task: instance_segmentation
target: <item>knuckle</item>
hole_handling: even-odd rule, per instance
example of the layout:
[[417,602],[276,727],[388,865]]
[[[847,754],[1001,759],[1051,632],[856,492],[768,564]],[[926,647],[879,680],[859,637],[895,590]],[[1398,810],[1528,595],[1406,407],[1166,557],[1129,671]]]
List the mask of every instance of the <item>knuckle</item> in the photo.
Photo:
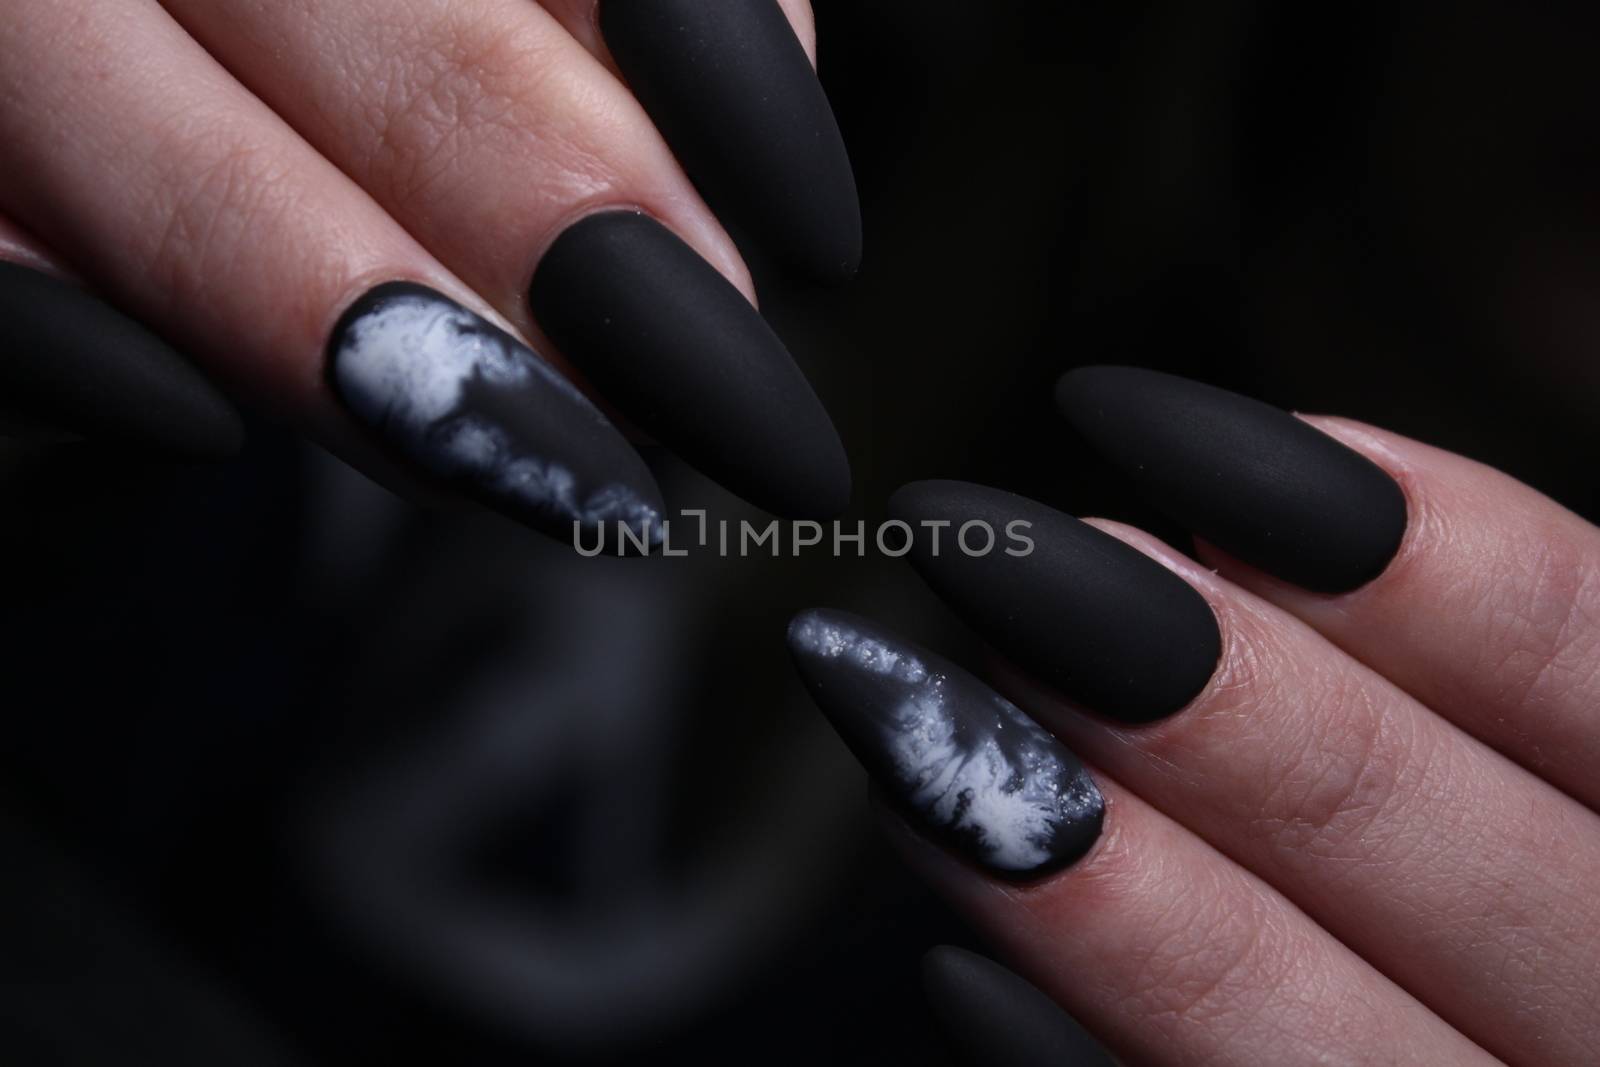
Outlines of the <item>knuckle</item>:
[[1260,1010],[1264,994],[1275,987],[1273,955],[1268,947],[1281,935],[1274,913],[1255,892],[1242,897],[1237,886],[1198,886],[1199,891],[1174,898],[1161,913],[1148,917],[1150,936],[1135,958],[1125,996],[1145,1014],[1211,1027],[1248,1025],[1247,1019]]
[[386,31],[382,67],[364,75],[362,127],[366,153],[361,169],[384,203],[396,208],[431,200],[475,179],[466,165],[489,155],[540,162],[540,173],[563,173],[569,182],[583,189],[607,171],[589,146],[610,120],[603,104],[571,72],[559,38],[523,18],[502,17],[468,5],[456,5],[419,17],[392,20]]
[[171,306],[182,307],[203,300],[208,287],[230,277],[250,234],[272,224],[272,218],[293,208],[296,186],[286,160],[270,145],[252,140],[248,133],[236,133],[226,116],[199,116],[166,133],[160,154],[162,179],[154,184],[153,216],[161,221],[146,237],[140,267],[156,283],[154,287]]
[[1493,581],[1479,593],[1479,611],[1490,639],[1485,644],[1488,672],[1501,686],[1502,705],[1518,711],[1533,710],[1563,701],[1569,694],[1592,685],[1600,668],[1600,566],[1587,550],[1572,541],[1559,517],[1514,542],[1503,555],[1503,565],[1492,569]]
[[1153,744],[1154,758],[1175,766],[1194,765],[1197,752],[1206,754],[1196,776],[1235,784],[1224,792],[1225,816],[1241,825],[1247,840],[1272,854],[1274,862],[1327,869],[1328,861],[1369,859],[1385,840],[1384,826],[1398,832],[1400,822],[1389,817],[1423,786],[1428,772],[1414,720],[1375,677],[1342,657],[1302,656],[1272,621],[1236,605],[1225,623],[1229,636],[1223,664],[1191,721]]
[[1421,773],[1411,731],[1381,695],[1375,695],[1366,677],[1347,675],[1324,679],[1297,735],[1284,748],[1278,767],[1265,777],[1264,814],[1255,826],[1281,858],[1326,870],[1328,860],[1368,860],[1385,839],[1378,828]]

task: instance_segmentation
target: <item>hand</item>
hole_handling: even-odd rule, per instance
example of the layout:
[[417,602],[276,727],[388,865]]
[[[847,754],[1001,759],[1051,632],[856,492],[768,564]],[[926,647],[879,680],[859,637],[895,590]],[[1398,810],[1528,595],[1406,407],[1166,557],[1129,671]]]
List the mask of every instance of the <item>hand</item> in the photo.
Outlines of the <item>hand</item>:
[[[754,309],[748,271],[701,193],[813,277],[846,279],[860,259],[860,216],[844,147],[808,57],[813,28],[804,0],[704,4],[701,0],[427,0],[288,3],[236,0],[26,0],[0,24],[0,214],[10,218],[0,257],[30,265],[0,271],[0,298],[13,336],[27,340],[4,364],[47,416],[82,422],[118,403],[161,409],[167,417],[122,419],[113,436],[165,435],[198,451],[224,451],[239,435],[226,406],[129,315],[184,351],[237,402],[268,410],[392,485],[457,490],[560,536],[616,518],[644,536],[663,508],[653,477],[619,431],[566,377],[582,375],[609,405],[741,495],[782,515],[831,515],[848,502],[849,469],[832,424],[786,350]],[[122,315],[50,275],[78,275]],[[144,384],[122,396],[106,380]]]
[[1000,672],[1014,705],[953,664],[851,614],[813,611],[795,620],[790,642],[812,691],[871,770],[891,808],[890,833],[912,865],[979,925],[1009,961],[1131,1063],[1593,1064],[1600,1056],[1600,687],[1600,531],[1496,471],[1385,432],[1338,419],[1299,419],[1229,393],[1151,372],[1101,368],[1068,374],[1059,397],[1076,427],[1164,510],[1196,533],[1207,569],[1133,528],[1075,520],[1013,495],[961,483],[918,483],[899,492],[890,509],[908,524],[1030,521],[1031,556],[933,554],[924,536],[911,555],[926,580],[1012,664]]

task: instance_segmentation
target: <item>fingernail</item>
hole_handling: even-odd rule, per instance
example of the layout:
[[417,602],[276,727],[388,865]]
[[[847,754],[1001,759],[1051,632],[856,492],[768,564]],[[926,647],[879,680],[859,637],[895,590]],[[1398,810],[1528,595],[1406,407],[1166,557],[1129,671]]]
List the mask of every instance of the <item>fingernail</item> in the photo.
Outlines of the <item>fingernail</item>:
[[910,559],[923,578],[961,617],[1001,653],[1081,705],[1106,716],[1130,723],[1150,722],[1180,710],[1198,694],[1215,671],[1222,650],[1218,623],[1206,600],[1176,574],[1114,537],[1035,501],[987,487],[949,480],[908,484],[892,495],[888,511],[916,532]]
[[1367,458],[1280,409],[1220,389],[1162,373],[1126,367],[1090,367],[1064,375],[1056,393],[1063,412],[1088,442],[1123,472],[1154,505],[1204,539],[1247,563],[1308,590],[1326,593],[1350,592],[1378,576],[1396,555],[1407,524],[1407,502],[1395,481]]
[[1004,967],[976,953],[950,946],[938,946],[924,955],[922,970],[923,988],[933,1014],[958,1054],[960,1062],[984,1067],[1113,1067],[1109,1054],[1070,1015],[1037,988]]
[[871,622],[841,611],[811,610],[795,617],[787,637],[802,678],[843,739],[902,811],[932,837],[998,875],[1020,879],[1039,877],[1068,865],[1086,853],[1098,837],[1104,813],[1103,797],[1083,767],[1060,743],[1014,706],[961,668]]
[[613,403],[644,430],[740,496],[774,513],[793,518],[830,518],[849,505],[850,471],[846,455],[829,417],[783,344],[743,295],[685,243],[658,222],[636,211],[591,215],[565,230],[543,258],[532,281],[531,306],[537,321],[559,350]]
[[599,23],[608,48],[632,90],[710,206],[719,214],[755,231],[782,257],[823,281],[844,281],[855,275],[861,256],[861,218],[853,172],[833,112],[801,43],[776,0],[707,3],[703,0],[602,0]]
[[616,524],[651,544],[659,542],[661,505],[658,488],[644,463],[607,419],[570,383],[517,339],[441,294],[413,283],[390,283],[372,290],[345,312],[330,341],[330,373],[335,390],[349,410],[395,452],[445,484],[554,537],[572,541],[576,523],[590,546],[606,536],[609,548],[628,547]]
[[244,433],[237,412],[195,367],[147,329],[84,290],[43,273],[11,263],[0,263],[0,320],[6,324],[0,343],[0,417],[10,424],[77,435],[88,440],[130,445],[160,455],[191,459],[221,459],[238,452]]

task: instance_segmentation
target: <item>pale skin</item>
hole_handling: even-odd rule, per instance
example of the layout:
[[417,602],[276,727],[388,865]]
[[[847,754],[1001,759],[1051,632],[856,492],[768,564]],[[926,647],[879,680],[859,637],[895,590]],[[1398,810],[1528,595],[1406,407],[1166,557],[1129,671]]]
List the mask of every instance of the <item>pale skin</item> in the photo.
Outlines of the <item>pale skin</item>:
[[[1114,727],[1001,670],[1011,695],[1090,763],[1109,801],[1105,835],[1085,859],[1041,884],[1020,888],[991,881],[890,822],[911,863],[971,917],[1003,955],[1131,1062],[1156,1064],[1439,1063],[1587,1064],[1600,1061],[1600,532],[1504,475],[1388,433],[1337,420],[1314,421],[1394,474],[1408,496],[1412,524],[1399,556],[1379,579],[1344,597],[1311,596],[1204,549],[1201,567],[1134,529],[1102,525],[1189,580],[1212,604],[1225,634],[1222,668],[1192,705],[1155,727]],[[753,285],[737,251],[607,59],[590,0],[21,0],[0,23],[0,257],[74,276],[181,347],[242,404],[269,413],[391,484],[408,484],[371,450],[329,393],[323,364],[329,331],[346,306],[379,281],[417,280],[488,314],[544,350],[526,307],[527,282],[542,251],[575,218],[609,207],[640,207],[670,227],[753,300]],[[814,23],[802,0],[784,0],[801,40],[814,55]]]
[[1347,596],[1314,596],[1200,545],[1200,565],[1138,530],[1107,522],[1094,523],[1171,568],[1208,598],[1225,635],[1222,662],[1207,688],[1187,707],[1153,727],[1117,727],[1074,707],[1003,664],[995,671],[1002,688],[1092,765],[1109,801],[1105,835],[1080,863],[1035,886],[997,884],[918,840],[892,817],[888,828],[913,865],[970,915],[1017,966],[1132,1063],[1588,1064],[1600,1060],[1600,785],[1593,771],[1600,733],[1600,530],[1496,471],[1396,435],[1335,418],[1309,420],[1378,463],[1404,487],[1411,523],[1399,555],[1379,578]]

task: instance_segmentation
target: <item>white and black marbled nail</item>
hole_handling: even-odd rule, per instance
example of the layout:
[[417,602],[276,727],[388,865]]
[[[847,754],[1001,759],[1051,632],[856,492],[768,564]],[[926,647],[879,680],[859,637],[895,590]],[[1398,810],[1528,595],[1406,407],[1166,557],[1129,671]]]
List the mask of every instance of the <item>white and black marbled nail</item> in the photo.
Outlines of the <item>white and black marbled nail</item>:
[[1035,879],[1080,859],[1098,838],[1104,814],[1104,799],[1088,773],[1064,746],[1008,701],[961,668],[871,622],[843,612],[813,609],[796,617],[789,627],[789,645],[805,682],[842,737],[892,799],[931,836],[997,874],[1013,879]]
[[408,282],[380,285],[356,302],[339,321],[329,346],[330,378],[343,403],[392,449],[436,479],[536,528],[570,540],[577,526],[591,546],[604,530],[607,544],[619,548],[618,523],[651,545],[660,543],[662,505],[655,481],[640,457],[594,405],[538,355],[504,331],[433,290]]

